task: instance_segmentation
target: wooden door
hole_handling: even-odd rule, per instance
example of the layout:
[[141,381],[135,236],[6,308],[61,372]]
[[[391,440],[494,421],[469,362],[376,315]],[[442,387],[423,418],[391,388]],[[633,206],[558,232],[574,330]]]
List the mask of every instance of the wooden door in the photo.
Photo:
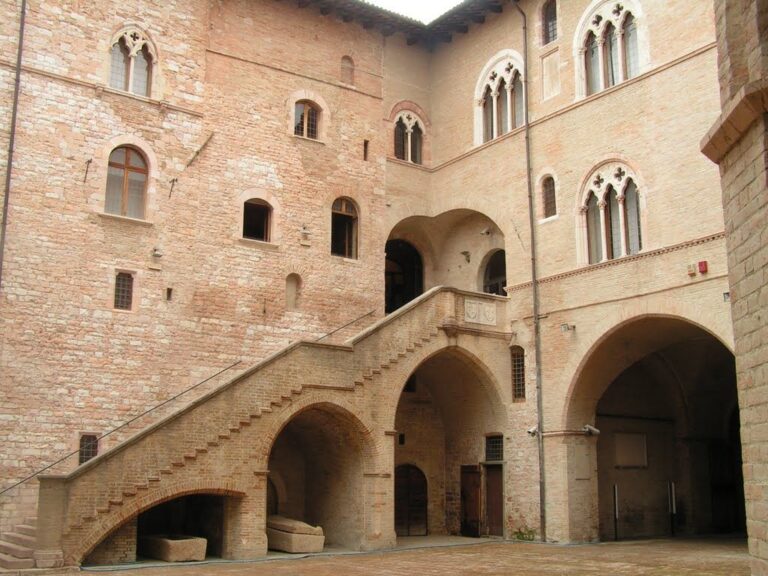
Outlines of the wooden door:
[[409,465],[401,465],[396,468],[395,477],[395,526],[397,536],[427,536],[427,506],[428,502],[426,477],[417,466]]
[[489,535],[498,536],[503,536],[503,470],[501,465],[488,465],[485,470],[486,472],[485,492],[486,498],[486,524]]
[[481,503],[481,474],[478,466],[461,466],[461,535],[468,536],[478,537],[480,533]]

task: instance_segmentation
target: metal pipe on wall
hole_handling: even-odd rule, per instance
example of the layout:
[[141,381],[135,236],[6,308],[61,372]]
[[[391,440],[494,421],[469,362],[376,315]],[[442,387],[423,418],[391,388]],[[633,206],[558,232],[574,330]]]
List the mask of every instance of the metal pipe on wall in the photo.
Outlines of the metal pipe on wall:
[[2,225],[0,228],[0,292],[2,289],[2,281],[5,243],[8,215],[13,155],[15,142],[16,126],[20,88],[20,82],[26,10],[26,0],[22,0],[21,6],[15,79],[8,150],[3,204]]

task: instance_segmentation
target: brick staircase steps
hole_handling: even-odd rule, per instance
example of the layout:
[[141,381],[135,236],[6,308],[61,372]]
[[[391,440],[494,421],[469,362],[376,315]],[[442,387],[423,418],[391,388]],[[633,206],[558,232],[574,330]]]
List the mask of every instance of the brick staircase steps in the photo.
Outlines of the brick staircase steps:
[[36,536],[36,526],[33,524],[21,524],[16,526],[14,531],[23,534],[34,537]]
[[19,558],[0,552],[0,569],[9,570],[15,570],[30,569],[35,567],[35,561],[31,558]]
[[36,537],[18,533],[16,532],[8,532],[2,534],[2,540],[8,542],[22,546],[33,548],[36,544]]
[[33,557],[34,549],[30,547],[18,545],[4,540],[0,540],[0,553],[1,553],[21,559]]

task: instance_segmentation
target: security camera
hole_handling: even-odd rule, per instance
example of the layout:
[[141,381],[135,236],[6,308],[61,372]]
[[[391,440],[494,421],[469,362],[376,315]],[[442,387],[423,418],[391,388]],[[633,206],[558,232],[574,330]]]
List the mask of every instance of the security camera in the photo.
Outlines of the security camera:
[[533,427],[532,427],[527,430],[527,434],[532,437],[536,436],[538,432],[538,428],[535,426]]
[[600,434],[600,430],[591,425],[587,424],[583,426],[582,431],[587,435],[598,435]]

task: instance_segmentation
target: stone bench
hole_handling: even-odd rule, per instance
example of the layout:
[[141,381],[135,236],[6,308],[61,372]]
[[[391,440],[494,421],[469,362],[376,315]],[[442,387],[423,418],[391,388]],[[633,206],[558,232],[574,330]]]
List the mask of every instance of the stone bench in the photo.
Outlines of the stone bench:
[[324,544],[324,535],[322,527],[316,527],[300,521],[276,515],[272,515],[267,518],[267,533],[269,549],[293,553],[307,553],[322,552]]
[[152,535],[139,538],[139,551],[141,555],[169,562],[196,561],[205,560],[207,544],[207,538],[179,535]]

